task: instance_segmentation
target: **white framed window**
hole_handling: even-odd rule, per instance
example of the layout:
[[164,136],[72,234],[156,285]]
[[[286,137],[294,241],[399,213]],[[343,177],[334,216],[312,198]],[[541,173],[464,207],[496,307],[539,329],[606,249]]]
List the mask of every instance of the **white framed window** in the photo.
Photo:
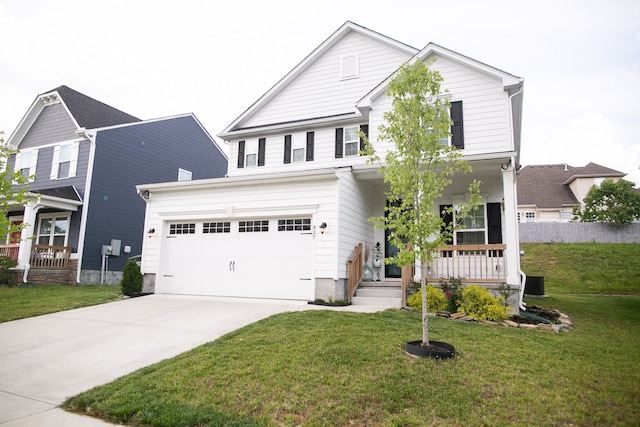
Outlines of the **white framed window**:
[[346,79],[350,79],[359,77],[359,54],[349,54],[347,55],[343,55],[340,60],[340,77],[342,80]]
[[245,150],[245,165],[248,167],[252,167],[257,166],[258,150],[258,140],[250,140],[246,141]]
[[292,134],[292,162],[305,162],[306,134],[302,133],[297,134]]
[[37,236],[37,244],[41,245],[56,246],[67,246],[69,225],[70,217],[70,213],[57,213],[53,214],[40,215]]
[[530,212],[525,212],[525,218],[526,222],[534,222],[536,217],[535,212],[534,212],[528,211]]
[[573,216],[572,212],[570,211],[561,211],[560,214],[560,218],[563,220],[571,220]]
[[455,215],[460,211],[458,207],[455,208],[454,213],[454,220],[462,227],[455,231],[454,241],[455,241],[457,245],[464,245],[485,244],[486,240],[485,219],[485,205],[477,205],[469,212],[469,216],[458,220]]
[[190,181],[192,178],[192,173],[191,171],[180,168],[178,170],[178,181]]
[[358,126],[352,127],[344,128],[344,139],[343,137],[344,145],[344,150],[345,156],[355,156],[359,155],[359,145]]
[[28,182],[33,182],[35,179],[36,168],[37,164],[38,150],[34,149],[35,150],[27,150],[21,151],[16,154],[15,161],[14,170],[18,171],[19,170],[24,177],[28,178],[31,177]]
[[71,143],[65,143],[54,147],[53,159],[50,178],[54,180],[57,179],[64,179],[76,176],[79,148],[79,142],[73,142]]

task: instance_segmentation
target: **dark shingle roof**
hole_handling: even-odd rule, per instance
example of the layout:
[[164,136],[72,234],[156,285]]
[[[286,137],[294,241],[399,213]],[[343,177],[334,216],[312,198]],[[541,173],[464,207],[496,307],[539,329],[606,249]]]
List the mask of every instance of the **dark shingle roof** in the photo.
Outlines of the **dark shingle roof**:
[[63,85],[46,93],[57,91],[80,127],[91,129],[115,125],[141,121],[142,120],[94,99]]
[[31,190],[32,193],[53,197],[76,201],[82,201],[75,187],[71,186],[67,186],[65,187],[61,187],[35,190]]
[[600,177],[604,178],[611,177],[623,177],[625,174],[594,163],[590,163],[583,167],[573,167],[565,164],[535,165],[525,166],[519,171],[517,185],[518,205],[535,205],[539,208],[559,208],[563,206],[579,205],[578,201],[569,187],[569,183],[578,178]]

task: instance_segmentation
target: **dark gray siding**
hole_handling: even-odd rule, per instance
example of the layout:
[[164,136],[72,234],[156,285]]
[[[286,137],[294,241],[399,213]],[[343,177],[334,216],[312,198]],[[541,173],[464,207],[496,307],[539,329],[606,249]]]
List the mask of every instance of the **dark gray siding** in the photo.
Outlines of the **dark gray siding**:
[[45,147],[38,149],[38,160],[36,168],[36,179],[30,185],[30,189],[35,190],[59,187],[75,186],[78,192],[83,199],[86,182],[86,178],[88,167],[88,160],[90,152],[90,141],[86,140],[80,142],[78,156],[78,163],[75,177],[60,179],[50,179],[53,159],[54,146]]
[[69,115],[67,111],[61,103],[46,106],[35,121],[23,139],[20,143],[19,149],[33,148],[44,145],[70,140],[77,138],[76,131],[76,126]]
[[[131,255],[141,254],[145,207],[145,203],[136,193],[135,185],[147,183],[177,181],[178,167],[191,171],[193,179],[200,179],[224,176],[227,170],[227,160],[193,117],[187,116],[152,122],[145,122],[99,132],[96,141],[96,150],[85,240],[85,248],[82,264],[82,270],[99,270],[101,266],[100,248],[103,244],[107,244],[113,239],[120,239],[123,247],[127,245],[132,247]],[[121,271],[128,256],[109,259],[109,271]]]

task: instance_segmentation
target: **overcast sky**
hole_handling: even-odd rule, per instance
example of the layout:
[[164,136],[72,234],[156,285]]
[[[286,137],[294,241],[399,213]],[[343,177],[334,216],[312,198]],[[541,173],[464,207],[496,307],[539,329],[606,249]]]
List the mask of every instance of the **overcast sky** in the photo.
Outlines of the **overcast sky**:
[[37,95],[63,84],[144,120],[193,112],[212,135],[216,135],[348,20],[420,49],[430,41],[525,79],[521,161],[522,165],[560,163],[581,167],[592,161],[628,174],[627,178],[640,186],[640,0],[527,1],[509,0],[333,1],[271,1],[59,0],[0,0],[0,128],[8,139]]

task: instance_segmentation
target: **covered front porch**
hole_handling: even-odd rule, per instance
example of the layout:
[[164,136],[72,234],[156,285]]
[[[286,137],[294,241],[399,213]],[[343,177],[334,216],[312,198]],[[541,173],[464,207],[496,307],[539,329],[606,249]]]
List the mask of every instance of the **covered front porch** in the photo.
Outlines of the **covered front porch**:
[[15,234],[8,237],[6,243],[0,245],[0,255],[15,261],[16,265],[13,269],[13,281],[18,282],[42,284],[59,283],[76,283],[77,260],[72,257],[73,247],[68,244],[72,213],[77,212],[82,203],[79,199],[60,197],[59,190],[57,196],[46,193],[33,193],[34,198],[24,206],[16,206],[10,211],[8,216],[13,223],[21,223],[25,225],[19,235]]

